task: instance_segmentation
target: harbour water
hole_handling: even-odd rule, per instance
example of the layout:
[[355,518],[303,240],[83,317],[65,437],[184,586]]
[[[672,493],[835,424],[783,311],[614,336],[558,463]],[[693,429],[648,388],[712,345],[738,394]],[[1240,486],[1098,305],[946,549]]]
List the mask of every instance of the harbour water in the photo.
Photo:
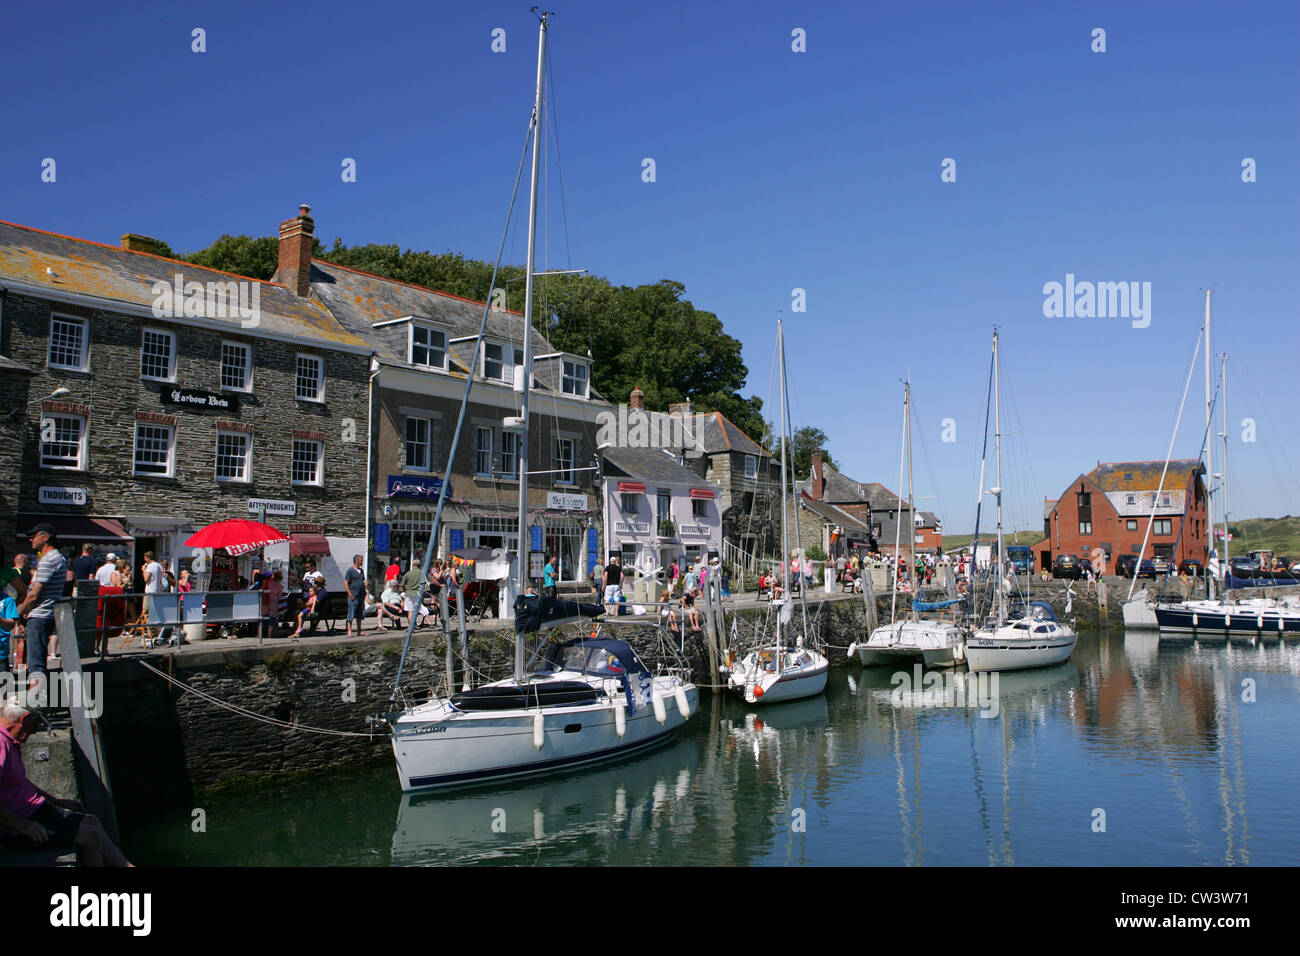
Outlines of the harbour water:
[[428,864],[585,865],[1057,865],[1061,866],[1294,865],[1300,861],[1300,804],[1293,797],[1300,757],[1300,645],[1160,645],[1154,633],[1083,633],[1071,661],[1048,670],[1001,674],[996,687],[997,716],[982,716],[974,693],[939,699],[903,685],[892,668],[833,670],[826,696],[760,710],[706,694],[682,736],[655,752],[593,769],[448,794],[402,795],[388,763],[208,799],[200,806],[152,807],[146,816],[121,820],[126,852],[141,865],[423,865]]

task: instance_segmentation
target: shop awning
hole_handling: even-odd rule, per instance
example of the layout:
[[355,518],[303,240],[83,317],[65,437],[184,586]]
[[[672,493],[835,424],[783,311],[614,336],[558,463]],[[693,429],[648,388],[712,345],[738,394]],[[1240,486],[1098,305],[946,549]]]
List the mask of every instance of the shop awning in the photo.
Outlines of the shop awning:
[[46,522],[54,525],[61,544],[76,544],[82,542],[128,542],[133,539],[118,519],[78,515],[44,515],[19,514],[18,533],[20,537],[35,524]]
[[123,517],[122,521],[124,526],[136,529],[141,532],[162,532],[175,530],[189,526],[189,520],[187,516],[179,514],[167,515],[148,515],[142,514],[134,515],[128,514]]
[[290,553],[291,557],[311,555],[331,555],[329,543],[325,536],[319,534],[302,532],[295,532],[290,534]]
[[646,492],[646,484],[638,482],[624,482],[622,481],[618,483],[618,489],[619,493],[642,493]]
[[712,489],[690,488],[688,496],[692,499],[714,499],[716,492]]

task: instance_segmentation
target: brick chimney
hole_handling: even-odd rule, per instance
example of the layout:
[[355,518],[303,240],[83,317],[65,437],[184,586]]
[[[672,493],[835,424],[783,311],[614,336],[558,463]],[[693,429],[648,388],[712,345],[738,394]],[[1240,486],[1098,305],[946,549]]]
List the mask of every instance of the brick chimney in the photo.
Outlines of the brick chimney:
[[630,395],[630,409],[644,410],[643,392],[639,386],[635,386]]
[[812,466],[811,487],[808,495],[815,500],[823,500],[825,482],[823,470],[823,460],[821,450],[815,450],[811,457]]
[[310,206],[301,203],[299,216],[281,222],[279,228],[279,258],[275,279],[300,297],[307,298],[310,293],[311,258],[314,233],[314,222],[310,215]]
[[122,250],[150,253],[154,253],[156,248],[156,240],[150,237],[138,234],[127,233],[121,236],[121,246]]

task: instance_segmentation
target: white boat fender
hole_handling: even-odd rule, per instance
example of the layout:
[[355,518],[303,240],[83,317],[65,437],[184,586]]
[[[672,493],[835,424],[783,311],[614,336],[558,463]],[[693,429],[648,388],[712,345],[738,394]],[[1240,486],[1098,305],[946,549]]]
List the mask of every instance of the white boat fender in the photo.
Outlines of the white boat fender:
[[533,724],[533,742],[536,749],[542,750],[545,740],[545,732],[544,715],[540,710],[535,713]]
[[617,736],[623,738],[626,732],[626,705],[622,702],[618,702],[615,707],[615,724]]
[[852,658],[855,654],[857,647],[856,641],[850,644],[847,650],[847,657]]
[[689,718],[691,711],[686,691],[684,687],[679,685],[675,689],[674,694],[677,706],[684,719]]
[[665,724],[667,719],[666,706],[663,698],[658,692],[652,692],[652,699],[655,718],[660,725]]

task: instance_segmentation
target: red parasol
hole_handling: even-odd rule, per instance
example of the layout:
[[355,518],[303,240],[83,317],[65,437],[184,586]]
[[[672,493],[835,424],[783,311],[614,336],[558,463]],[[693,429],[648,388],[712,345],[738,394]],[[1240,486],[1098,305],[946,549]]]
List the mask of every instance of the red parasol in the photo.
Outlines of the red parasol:
[[198,548],[223,548],[233,557],[257,550],[270,544],[289,540],[286,536],[273,527],[260,522],[244,519],[231,519],[210,524],[197,532],[186,541],[187,546]]

